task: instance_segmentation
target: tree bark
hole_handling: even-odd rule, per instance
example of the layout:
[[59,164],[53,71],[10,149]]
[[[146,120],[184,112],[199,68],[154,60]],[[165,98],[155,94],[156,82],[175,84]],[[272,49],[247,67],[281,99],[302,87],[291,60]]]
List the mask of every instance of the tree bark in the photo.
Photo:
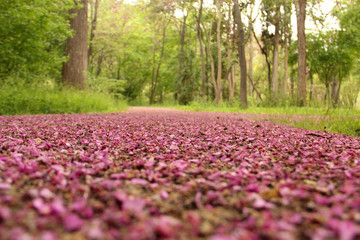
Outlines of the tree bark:
[[283,96],[284,98],[287,94],[289,73],[288,68],[288,61],[289,51],[287,41],[287,37],[285,37],[284,52],[285,50],[284,57],[284,72],[283,89]]
[[234,0],[234,19],[237,25],[238,48],[238,54],[240,65],[241,76],[240,85],[240,101],[243,108],[247,108],[248,107],[247,96],[247,68],[246,64],[245,47],[245,36],[243,24],[241,18],[241,13],[238,0]]
[[69,60],[63,64],[62,75],[63,82],[65,86],[73,87],[79,89],[84,89],[86,86],[86,74],[88,67],[88,28],[87,9],[88,0],[82,0],[74,3],[78,4],[76,5],[83,4],[81,9],[77,8],[70,10],[70,14],[76,15],[70,19],[70,26],[74,31],[74,35],[68,38],[65,49],[66,55],[69,56]]
[[306,7],[306,0],[298,0],[298,5],[299,3],[298,10],[299,8],[298,21],[298,31],[298,79],[297,100],[298,106],[306,106],[306,42],[305,29]]
[[[249,20],[249,60],[248,73],[251,79],[253,79],[253,60],[254,56],[253,47],[253,38],[252,34],[253,28],[253,24],[250,18]],[[254,90],[253,89],[251,83],[249,86],[249,91],[250,95],[252,94]]]
[[98,9],[100,0],[95,0],[94,8],[94,12],[92,17],[91,22],[90,37],[88,51],[88,65],[90,66],[92,54],[93,52],[93,40],[95,36],[96,27],[97,23]]
[[263,48],[257,37],[255,32],[253,30],[253,35],[258,45],[261,50],[262,53],[265,57],[266,62],[268,71],[267,70],[268,86],[269,94],[271,94],[272,83],[271,72],[271,64],[269,59],[269,55],[267,51]]
[[200,47],[201,65],[201,95],[204,100],[206,94],[205,89],[205,66],[204,55],[204,51],[202,39],[201,23],[202,17],[203,4],[203,0],[201,0],[200,3],[199,15],[197,25],[197,31],[199,42]]
[[279,31],[280,25],[280,8],[279,4],[276,8],[276,19],[275,28],[274,43],[273,62],[272,81],[272,99],[275,101],[277,101],[278,93],[278,89],[279,81],[278,83],[279,69],[279,41],[280,35]]
[[181,94],[182,96],[182,86],[184,83],[184,71],[185,53],[185,40],[186,28],[187,14],[184,14],[182,23],[180,31],[180,48],[179,67],[179,73],[178,86],[178,91],[177,96],[178,94],[178,100],[180,104],[183,104]]
[[218,10],[218,14],[217,31],[217,48],[218,52],[217,66],[217,74],[215,90],[215,98],[214,103],[217,104],[222,100],[221,88],[222,72],[222,61],[221,42],[221,30],[222,16],[221,5],[220,1],[216,1],[216,6]]
[[157,86],[160,73],[160,68],[161,66],[164,53],[165,46],[166,30],[166,25],[164,24],[163,28],[162,41],[160,57],[158,63],[155,74],[153,83],[151,87],[151,91],[150,96],[149,103],[151,106],[154,102],[154,97],[156,89]]

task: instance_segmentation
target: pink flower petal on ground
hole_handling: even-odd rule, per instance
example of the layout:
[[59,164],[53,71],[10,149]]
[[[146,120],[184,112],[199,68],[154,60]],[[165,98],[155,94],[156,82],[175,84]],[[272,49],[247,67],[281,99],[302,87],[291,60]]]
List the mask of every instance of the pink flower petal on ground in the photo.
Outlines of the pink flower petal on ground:
[[78,215],[72,213],[67,213],[63,219],[63,223],[64,227],[67,231],[74,231],[78,230],[82,227],[84,223],[83,220],[78,217]]
[[166,238],[171,238],[175,236],[177,231],[179,231],[179,227],[181,226],[180,222],[174,218],[173,218],[169,216],[162,216],[156,221],[155,225],[155,229],[158,235],[159,234],[161,237]]
[[144,199],[138,198],[134,198],[130,197],[124,201],[122,205],[122,209],[126,211],[130,211],[135,213],[138,214],[142,214],[142,212],[146,204],[146,202]]
[[204,208],[203,207],[203,206],[201,202],[202,194],[201,192],[197,192],[195,196],[195,203],[198,209]]
[[173,166],[181,170],[185,169],[185,167],[186,169],[188,165],[185,161],[181,160],[176,160],[178,161],[174,161],[172,164]]
[[2,221],[6,221],[6,220],[11,217],[11,212],[9,208],[5,206],[0,206],[0,224]]
[[63,200],[61,198],[57,197],[50,203],[50,207],[53,213],[60,215],[65,214],[66,210],[65,205],[64,207]]
[[46,199],[50,199],[54,197],[54,195],[49,189],[45,188],[41,190],[40,191],[39,195],[43,198]]
[[360,234],[360,228],[352,222],[348,221],[343,221],[336,219],[330,219],[328,223],[328,224],[332,229],[336,231],[340,240],[353,240],[358,235],[356,234]]
[[94,220],[85,230],[87,237],[92,240],[104,239],[104,234],[101,228],[101,222],[97,220]]
[[59,239],[57,238],[55,233],[47,231],[48,232],[44,232],[41,236],[40,240],[55,240]]
[[165,200],[169,198],[169,194],[165,191],[161,191],[160,193],[160,197]]
[[33,206],[40,214],[45,215],[49,214],[51,211],[51,210],[50,206],[46,203],[45,203],[43,199],[39,198],[37,198],[33,200]]
[[149,183],[145,180],[143,179],[133,178],[135,179],[131,179],[131,183],[136,185],[140,185],[144,186],[148,184]]
[[115,179],[126,179],[126,174],[124,173],[114,173],[116,174],[112,174],[111,173],[110,178]]
[[59,173],[64,173],[64,167],[61,165],[53,165],[51,168],[55,170]]
[[259,192],[260,188],[258,184],[252,183],[254,184],[250,184],[245,187],[245,190],[249,192]]
[[118,200],[120,202],[126,201],[128,199],[128,195],[124,192],[119,190],[120,191],[116,191],[113,195],[117,201]]
[[235,238],[233,237],[221,234],[216,234],[218,235],[215,235],[209,238],[209,240],[235,240]]
[[10,190],[11,189],[11,185],[7,183],[0,183],[0,190]]

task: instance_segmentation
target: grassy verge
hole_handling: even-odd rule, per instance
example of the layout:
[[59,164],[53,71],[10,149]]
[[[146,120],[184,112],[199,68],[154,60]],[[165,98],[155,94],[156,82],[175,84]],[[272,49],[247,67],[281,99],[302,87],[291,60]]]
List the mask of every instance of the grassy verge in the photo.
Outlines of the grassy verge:
[[327,131],[360,137],[360,110],[346,109],[312,108],[308,107],[304,108],[294,107],[277,107],[271,108],[257,107],[253,107],[246,109],[242,109],[238,107],[232,107],[225,105],[214,106],[210,104],[193,103],[192,105],[184,106],[175,105],[171,106],[162,106],[165,107],[174,108],[182,110],[193,111],[231,112],[236,113],[246,113],[249,118],[262,120],[266,120],[278,123],[295,127],[314,130]]
[[5,85],[5,86],[0,87],[0,115],[12,115],[35,114],[75,113],[93,113],[118,112],[126,109],[127,105],[124,101],[115,100],[114,98],[109,95],[88,91],[62,90],[37,86],[9,86]]

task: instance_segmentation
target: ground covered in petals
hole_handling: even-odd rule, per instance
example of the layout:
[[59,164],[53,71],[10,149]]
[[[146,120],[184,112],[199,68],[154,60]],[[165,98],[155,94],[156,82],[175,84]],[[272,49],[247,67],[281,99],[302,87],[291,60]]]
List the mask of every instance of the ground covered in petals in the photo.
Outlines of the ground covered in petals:
[[214,240],[263,239],[336,239],[347,240],[360,239],[360,139],[336,134],[297,129],[266,122],[245,119],[247,115],[175,111],[156,111],[139,108],[126,113],[112,114],[79,114],[57,115],[13,116],[0,117],[0,238],[5,240],[36,239],[44,240],[65,239],[122,239],[131,240],[164,239],[209,239]]

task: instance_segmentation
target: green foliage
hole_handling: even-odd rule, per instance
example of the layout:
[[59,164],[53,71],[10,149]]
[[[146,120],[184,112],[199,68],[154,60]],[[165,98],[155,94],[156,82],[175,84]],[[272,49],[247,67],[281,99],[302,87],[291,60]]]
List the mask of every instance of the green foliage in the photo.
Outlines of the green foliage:
[[89,91],[80,91],[65,89],[60,90],[59,88],[53,87],[51,83],[46,84],[29,84],[13,83],[11,84],[5,84],[0,87],[0,115],[40,114],[69,113],[84,113],[107,112],[118,112],[126,109],[126,103],[120,100],[116,100],[108,94]]
[[12,76],[34,81],[41,76],[49,76],[56,77],[59,73],[64,59],[62,46],[66,39],[71,34],[67,18],[67,10],[73,7],[73,1],[69,0],[12,0],[10,1],[0,1],[0,79]]
[[185,106],[174,105],[166,107],[189,111],[203,111],[220,112],[243,113],[249,118],[270,121],[295,127],[314,130],[327,131],[360,137],[360,111],[352,109],[342,109],[340,108],[336,109],[322,108],[300,107],[251,107],[245,110],[240,108],[239,106],[232,106],[232,107],[225,103],[215,106],[210,103],[193,102],[191,105]]
[[340,33],[342,37],[347,44],[347,48],[351,48],[353,54],[360,56],[360,0],[355,0],[351,1],[339,1],[342,3],[338,4],[334,10],[334,14],[340,21],[341,32]]

